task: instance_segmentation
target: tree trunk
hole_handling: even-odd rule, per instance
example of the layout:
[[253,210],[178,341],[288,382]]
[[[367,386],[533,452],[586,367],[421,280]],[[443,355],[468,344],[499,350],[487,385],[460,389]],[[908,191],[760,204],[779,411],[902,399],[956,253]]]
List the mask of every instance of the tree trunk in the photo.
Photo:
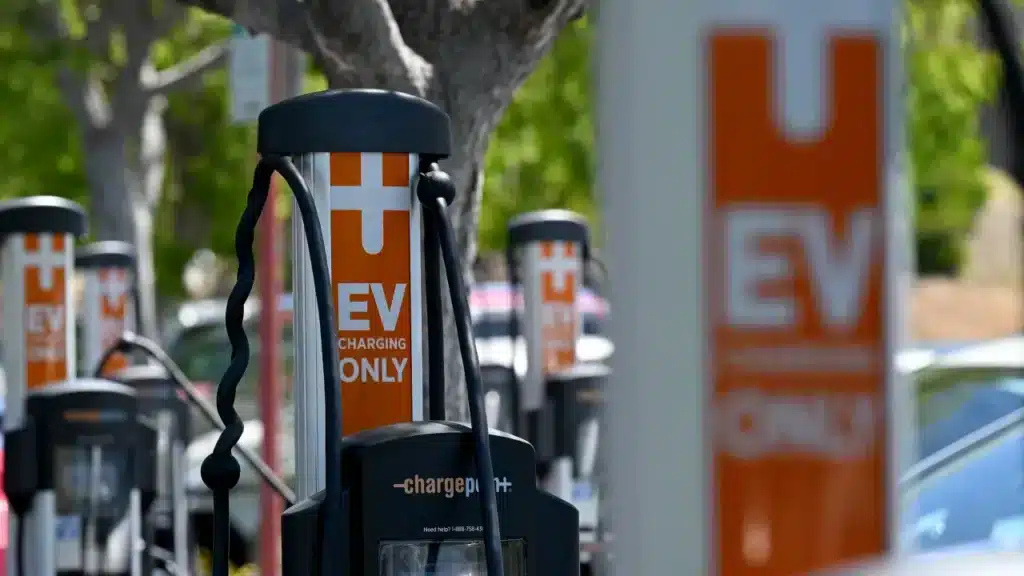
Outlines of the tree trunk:
[[[467,288],[474,284],[473,266],[477,249],[476,233],[479,220],[484,178],[484,156],[487,149],[471,138],[455,139],[456,148],[451,158],[441,165],[452,177],[456,185],[456,198],[448,212],[456,232],[459,260],[462,267],[462,274]],[[465,421],[469,419],[464,368],[456,335],[455,319],[451,306],[450,299],[446,297],[443,305],[446,348],[444,352],[446,360],[446,411],[448,419]],[[445,295],[450,294],[448,284],[444,282]],[[494,111],[495,119],[500,115],[500,111]]]
[[156,338],[156,311],[154,287],[153,240],[153,227],[151,209],[142,191],[144,186],[142,174],[129,159],[132,147],[126,134],[112,126],[87,129],[85,136],[86,152],[85,159],[87,179],[90,187],[90,203],[91,229],[96,240],[117,240],[131,243],[137,251],[137,281],[140,287],[138,308],[139,312],[136,329],[146,337]]
[[[584,11],[586,0],[181,0],[186,3],[230,18],[254,32],[265,32],[307,51],[325,74],[332,89],[376,88],[406,92],[432,101],[449,114],[455,150],[441,166],[453,177],[458,193],[449,211],[456,229],[463,276],[472,281],[472,265],[476,250],[476,234],[483,183],[484,157],[489,136],[517,90],[547,52],[564,26]],[[465,421],[465,382],[450,305],[445,298],[446,374],[448,418]]]

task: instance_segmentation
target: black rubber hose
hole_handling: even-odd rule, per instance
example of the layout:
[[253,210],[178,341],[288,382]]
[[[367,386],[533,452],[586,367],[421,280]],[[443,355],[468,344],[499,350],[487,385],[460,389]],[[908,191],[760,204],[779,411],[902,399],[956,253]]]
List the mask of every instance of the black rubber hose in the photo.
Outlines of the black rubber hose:
[[[100,378],[109,359],[118,352],[125,354],[138,351],[157,362],[167,373],[171,381],[185,393],[191,404],[197,407],[209,423],[219,431],[223,432],[225,426],[218,415],[216,410],[187,377],[176,363],[154,342],[137,334],[126,332],[103,355],[93,371],[94,377]],[[264,482],[280,496],[288,507],[295,504],[295,495],[282,478],[275,474],[259,455],[243,444],[234,448],[250,466],[254,469]]]
[[441,421],[446,419],[445,395],[445,360],[443,315],[441,289],[441,262],[437,228],[434,217],[428,213],[422,215],[423,229],[423,267],[425,294],[425,303],[427,326],[428,398],[429,420]]
[[300,173],[290,159],[274,156],[264,156],[263,161],[271,165],[284,179],[293,192],[302,222],[310,258],[318,315],[324,376],[325,432],[324,448],[326,461],[324,500],[324,541],[326,545],[322,546],[322,575],[342,574],[343,566],[335,566],[335,552],[338,543],[343,542],[342,517],[342,463],[341,446],[343,417],[339,386],[340,378],[336,347],[337,332],[333,310],[330,270],[325,243],[314,199]]
[[255,168],[252,188],[247,197],[247,202],[236,229],[235,248],[238,265],[235,284],[228,297],[225,310],[225,327],[231,347],[231,360],[218,385],[216,392],[216,408],[224,426],[211,454],[204,459],[201,469],[202,480],[213,493],[214,512],[213,527],[212,572],[214,576],[229,576],[230,538],[229,494],[240,478],[240,468],[232,453],[244,430],[244,425],[233,406],[238,385],[248,366],[250,350],[244,327],[244,305],[252,289],[255,278],[255,262],[252,249],[257,222],[267,198],[273,170],[261,160]]
[[446,212],[448,203],[447,195],[454,196],[454,189],[447,175],[437,170],[435,165],[430,165],[428,173],[422,171],[417,192],[425,208],[431,212],[437,224],[438,237],[448,284],[459,344],[467,385],[471,425],[475,445],[482,506],[483,536],[488,576],[504,576],[499,520],[492,457],[490,449],[488,427],[478,359],[473,338],[473,332],[459,258],[456,251],[456,242],[453,228]]
[[16,515],[18,526],[15,545],[15,558],[19,573],[18,576],[29,576],[25,566],[26,547],[27,543],[25,535],[26,530],[25,515]]
[[271,177],[275,171],[281,174],[293,193],[302,221],[310,257],[316,299],[323,359],[325,403],[325,473],[323,541],[331,544],[322,546],[321,574],[340,574],[342,566],[335,566],[335,544],[343,541],[342,529],[341,442],[341,410],[338,367],[335,355],[336,330],[331,299],[330,275],[320,221],[312,195],[292,161],[282,156],[264,155],[257,165],[246,205],[237,227],[235,245],[238,268],[236,283],[228,299],[225,315],[225,323],[232,350],[232,360],[217,389],[217,410],[226,425],[212,453],[203,462],[203,480],[214,492],[214,510],[215,524],[213,566],[215,576],[228,576],[228,492],[237,482],[238,466],[231,454],[241,435],[244,426],[233,408],[236,389],[248,365],[249,348],[243,325],[244,305],[254,284],[255,266],[252,248],[256,225],[268,195]]

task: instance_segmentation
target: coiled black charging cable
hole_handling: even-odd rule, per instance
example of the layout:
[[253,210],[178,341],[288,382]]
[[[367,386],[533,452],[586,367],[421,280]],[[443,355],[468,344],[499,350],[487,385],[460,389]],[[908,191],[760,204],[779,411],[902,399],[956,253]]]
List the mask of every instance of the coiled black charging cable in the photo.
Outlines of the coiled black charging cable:
[[256,226],[267,197],[272,176],[276,172],[282,176],[292,191],[301,217],[310,257],[319,321],[321,348],[323,359],[325,403],[325,442],[324,541],[327,545],[322,546],[321,574],[328,575],[342,574],[342,566],[335,566],[332,544],[342,542],[341,421],[338,363],[334,357],[335,325],[331,304],[330,278],[325,246],[313,197],[297,169],[289,158],[273,155],[264,155],[257,165],[245,208],[236,229],[235,248],[238,265],[236,283],[228,298],[225,315],[225,324],[232,350],[230,363],[217,388],[217,410],[225,426],[212,452],[202,463],[202,478],[214,495],[214,538],[212,556],[212,571],[215,576],[229,576],[229,492],[237,484],[240,474],[239,464],[231,453],[243,433],[243,424],[233,407],[236,390],[247,368],[249,359],[249,344],[243,327],[244,305],[252,289],[255,275],[255,264],[252,248]]
[[[153,360],[163,368],[172,382],[185,393],[191,404],[197,407],[210,424],[223,433],[225,426],[213,405],[206,399],[172,359],[154,342],[142,336],[126,331],[101,357],[93,371],[93,377],[101,378],[110,359],[118,353],[125,354],[140,352]],[[295,503],[295,494],[287,485],[258,455],[245,445],[239,445],[234,448],[257,473],[283,500],[288,507]]]
[[[488,576],[504,576],[496,493],[487,419],[478,358],[474,344],[473,331],[461,266],[456,249],[455,234],[446,210],[455,195],[455,188],[448,175],[440,170],[437,164],[424,159],[419,167],[419,178],[416,184],[417,197],[425,209],[425,215],[433,220],[433,228],[436,234],[447,278],[461,356],[466,379],[471,425],[474,440],[482,506],[484,550]],[[440,354],[440,350],[432,350],[431,354]]]

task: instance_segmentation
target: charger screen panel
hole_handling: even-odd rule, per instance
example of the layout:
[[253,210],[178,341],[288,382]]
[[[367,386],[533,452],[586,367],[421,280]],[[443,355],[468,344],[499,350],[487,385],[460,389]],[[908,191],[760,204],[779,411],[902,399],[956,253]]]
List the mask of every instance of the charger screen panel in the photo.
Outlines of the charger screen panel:
[[[484,545],[482,540],[448,540],[424,541],[396,541],[383,543],[380,547],[380,576],[487,576]],[[517,539],[502,541],[502,554],[504,562],[504,571],[507,576],[526,576],[525,555],[525,541]]]
[[79,514],[88,511],[100,517],[118,517],[122,512],[121,501],[128,499],[122,484],[129,479],[127,460],[124,451],[108,447],[90,446],[58,446],[55,452],[55,486],[58,515]]

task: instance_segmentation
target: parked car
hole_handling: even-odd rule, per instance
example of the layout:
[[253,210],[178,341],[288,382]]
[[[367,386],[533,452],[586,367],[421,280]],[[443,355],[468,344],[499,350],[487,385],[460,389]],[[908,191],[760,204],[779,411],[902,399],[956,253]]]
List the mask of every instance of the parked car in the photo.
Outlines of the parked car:
[[[224,300],[205,300],[182,305],[165,331],[164,340],[169,355],[198,386],[212,393],[230,359],[230,347],[224,327]],[[505,283],[482,283],[473,287],[468,297],[479,356],[487,379],[488,368],[513,366],[513,353],[517,354],[514,366],[521,373],[525,368],[525,344],[521,337],[512,346],[509,312],[520,305],[518,294]],[[259,495],[260,479],[253,469],[243,464],[241,481],[232,494],[232,542],[248,544],[231,546],[232,562],[240,566],[254,559],[259,527]],[[259,452],[263,441],[263,427],[259,420],[258,393],[260,345],[258,335],[259,302],[253,299],[248,302],[244,316],[251,349],[251,363],[237,391],[235,407],[246,426],[241,443]],[[195,435],[186,455],[189,472],[186,483],[190,491],[191,516],[196,520],[198,546],[207,549],[212,543],[212,536],[202,527],[208,527],[212,518],[212,500],[200,477],[199,468],[203,458],[210,453],[218,434],[197,412],[193,416]],[[281,350],[283,357],[283,405],[279,451],[282,457],[281,469],[287,483],[293,486],[294,458],[292,383],[294,356],[291,319],[293,304],[291,295],[283,295],[278,308],[285,316]],[[594,360],[611,355],[611,344],[603,335],[608,306],[605,300],[590,290],[583,290],[580,299],[583,337],[577,350],[581,358]],[[498,422],[500,418],[492,417],[490,422]]]
[[938,355],[916,370],[914,383],[917,400],[917,459],[901,480],[904,515],[902,538],[905,549],[927,552],[970,546],[1019,550],[1024,549],[1024,335],[964,346]]

